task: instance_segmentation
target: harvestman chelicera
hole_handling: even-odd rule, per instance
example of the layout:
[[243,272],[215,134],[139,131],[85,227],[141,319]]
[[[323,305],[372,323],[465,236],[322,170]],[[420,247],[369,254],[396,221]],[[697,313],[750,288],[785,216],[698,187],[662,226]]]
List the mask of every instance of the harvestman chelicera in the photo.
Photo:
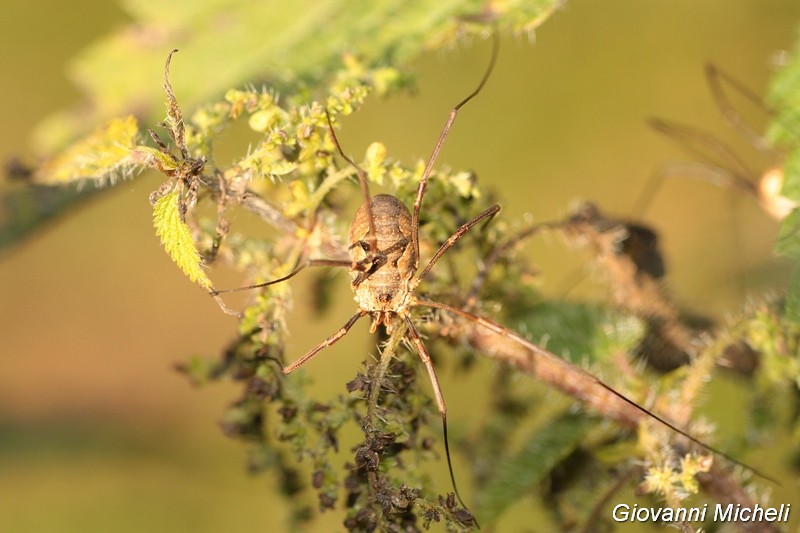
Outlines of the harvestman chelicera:
[[460,226],[438,249],[421,271],[419,233],[420,211],[434,164],[460,109],[480,93],[492,73],[498,54],[499,37],[495,35],[489,64],[477,87],[451,110],[424,169],[417,191],[412,212],[396,197],[386,194],[370,195],[365,170],[343,152],[329,116],[326,112],[330,136],[340,156],[357,171],[363,201],[349,229],[349,260],[308,258],[286,276],[264,283],[232,289],[211,291],[212,295],[264,287],[288,280],[309,266],[329,266],[350,268],[351,284],[359,309],[340,329],[283,369],[284,374],[289,374],[310,360],[321,351],[342,339],[359,320],[368,315],[371,319],[370,332],[374,333],[381,324],[390,332],[398,319],[405,325],[407,334],[425,366],[431,382],[436,403],[442,419],[443,434],[450,477],[456,496],[464,507],[455,482],[447,438],[446,403],[431,358],[410,315],[411,308],[420,307],[440,309],[472,321],[484,328],[519,344],[539,357],[558,360],[562,366],[591,379],[596,384],[647,416],[652,418],[701,447],[766,477],[762,474],[719,450],[709,446],[623,395],[582,369],[565,362],[498,323],[465,310],[415,294],[416,289],[446,252],[474,226],[495,216],[501,208],[495,204]]

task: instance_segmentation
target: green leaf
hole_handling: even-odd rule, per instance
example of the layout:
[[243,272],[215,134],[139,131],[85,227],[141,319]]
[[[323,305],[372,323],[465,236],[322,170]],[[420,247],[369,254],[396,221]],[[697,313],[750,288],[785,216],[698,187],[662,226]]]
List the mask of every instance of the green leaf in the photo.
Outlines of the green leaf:
[[[0,219],[0,249],[8,247],[27,236],[42,224],[69,210],[95,194],[99,187],[114,184],[117,177],[127,177],[136,163],[132,150],[138,131],[136,119],[132,116],[111,120],[82,139],[74,143],[59,155],[44,163],[27,177],[27,186],[4,191],[0,200],[2,208]],[[83,185],[86,181],[90,181],[96,186],[77,189],[74,185]]]
[[[69,64],[70,77],[84,94],[85,101],[75,108],[57,112],[39,123],[33,136],[33,149],[44,159],[60,159],[42,172],[38,183],[55,183],[88,177],[113,177],[113,161],[95,160],[95,169],[62,161],[57,152],[104,121],[133,113],[152,125],[163,119],[163,87],[155,81],[163,79],[164,60],[169,50],[176,47],[186,51],[181,57],[181,67],[172,73],[171,81],[182,108],[194,116],[194,110],[236,88],[263,82],[278,95],[318,89],[321,82],[341,73],[345,57],[357,57],[360,63],[373,70],[373,82],[379,94],[398,81],[399,71],[425,50],[450,46],[465,34],[485,34],[490,22],[501,34],[531,32],[555,10],[561,0],[496,3],[487,8],[481,0],[392,0],[378,3],[367,0],[331,0],[298,2],[229,0],[202,0],[190,3],[167,4],[150,0],[129,0],[122,5],[130,14],[131,23],[93,43]],[[3,221],[2,232],[23,235],[10,229],[22,223]],[[51,214],[34,214],[26,223],[47,219]],[[215,122],[195,124],[207,133]],[[292,169],[263,167],[277,175]],[[255,127],[266,127],[268,123],[259,122],[255,120]],[[260,168],[269,162],[256,161]]]
[[629,351],[638,343],[644,333],[642,323],[635,318],[619,314],[609,307],[580,302],[558,301],[548,301],[539,303],[527,313],[515,317],[523,323],[528,336],[550,351],[574,362],[579,362],[584,358],[589,357],[593,360],[601,359],[615,350]]
[[781,191],[781,195],[796,201],[800,201],[800,150],[796,149],[790,152],[786,157],[783,168],[784,172],[784,182]]
[[800,264],[796,264],[794,269],[786,297],[785,306],[785,315],[787,319],[797,324],[800,324]]
[[33,182],[37,184],[52,185],[69,183],[80,180],[92,179],[99,183],[104,183],[119,175],[123,174],[132,167],[133,161],[129,158],[139,129],[135,118],[130,115],[124,118],[115,118],[97,128],[90,134],[74,143],[59,155],[43,164],[33,176]]
[[[459,36],[458,27],[465,27],[463,17],[482,15],[485,2],[478,0],[393,0],[378,2],[367,0],[308,0],[299,2],[230,0],[208,0],[170,5],[152,0],[129,0],[123,5],[131,14],[131,24],[96,42],[73,61],[70,71],[73,79],[85,92],[88,112],[65,111],[47,118],[38,129],[37,144],[45,153],[58,149],[81,132],[108,118],[135,111],[154,120],[161,115],[163,95],[160,85],[151,81],[161,79],[164,59],[171,48],[185,49],[181,68],[172,75],[173,86],[183,108],[188,110],[254,80],[268,79],[270,86],[282,92],[294,92],[302,86],[313,87],[340,69],[344,52],[359,56],[368,67],[405,64],[429,48],[451,45]],[[498,3],[492,6],[491,19],[500,32],[531,32],[561,3],[556,0],[539,0],[521,5]],[[485,32],[487,25],[467,25],[473,33]],[[145,40],[144,35],[159,37]]]
[[179,194],[177,190],[164,196],[156,201],[153,212],[154,220],[154,225],[165,249],[176,264],[191,280],[207,289],[211,289],[212,283],[201,267],[201,262],[199,253],[195,247],[192,239],[191,232],[187,224],[180,219]]
[[[776,145],[785,147],[787,152],[784,162],[784,181],[781,194],[791,200],[800,201],[800,43],[798,43],[784,67],[775,76],[771,82],[767,99],[770,106],[776,110],[775,116],[769,128],[768,136]],[[796,208],[782,223],[775,249],[779,254],[800,260],[800,214]]]
[[766,100],[770,107],[776,110],[774,118],[769,127],[768,136],[771,141],[779,146],[787,146],[794,149],[800,140],[800,43],[798,43],[783,67],[771,80]]
[[575,414],[566,414],[554,420],[531,435],[517,454],[499,463],[493,476],[488,482],[483,491],[483,497],[477,513],[485,523],[492,523],[510,506],[530,492],[564,459],[578,447],[585,433],[591,427],[592,419]]
[[800,210],[796,209],[784,220],[780,228],[775,250],[778,254],[800,260]]
[[138,159],[145,165],[155,167],[163,172],[178,169],[178,161],[174,159],[167,153],[156,148],[141,145],[134,148],[134,153],[142,155],[144,157]]

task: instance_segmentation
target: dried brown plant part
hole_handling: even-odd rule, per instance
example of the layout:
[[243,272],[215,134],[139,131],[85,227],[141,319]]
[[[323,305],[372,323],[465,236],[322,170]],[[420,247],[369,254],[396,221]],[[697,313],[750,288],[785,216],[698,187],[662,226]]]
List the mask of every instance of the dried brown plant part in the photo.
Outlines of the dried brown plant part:
[[[279,208],[273,205],[257,193],[246,189],[242,191],[230,186],[230,178],[224,175],[222,181],[216,177],[199,176],[202,186],[215,194],[224,194],[226,198],[226,203],[240,205],[244,208],[258,217],[269,225],[286,234],[292,234],[297,231],[298,227],[297,223],[284,215]],[[341,248],[334,248],[338,255],[344,254]]]
[[227,191],[227,185],[225,181],[224,174],[216,169],[214,174],[217,180],[218,186],[217,215],[217,223],[215,229],[215,234],[213,238],[211,248],[204,255],[204,264],[209,265],[214,263],[217,257],[220,247],[227,236],[230,229],[230,224],[225,214],[225,212],[229,199]]
[[[389,334],[408,339],[415,348],[427,370],[441,417],[450,473],[456,495],[463,506],[457,491],[447,442],[446,405],[429,353],[413,321],[411,311],[415,307],[425,307],[443,310],[465,320],[460,336],[467,339],[473,347],[559,388],[605,415],[634,429],[645,419],[653,419],[697,445],[746,468],[742,463],[720,451],[703,443],[665,418],[649,411],[582,369],[555,356],[494,321],[444,303],[427,299],[416,292],[418,285],[431,271],[442,256],[476,225],[494,217],[501,207],[493,205],[460,226],[439,248],[424,268],[420,269],[419,216],[433,166],[460,108],[476,96],[490,75],[496,56],[495,46],[490,65],[476,90],[456,105],[450,114],[427,163],[418,188],[412,212],[396,198],[387,194],[370,196],[365,171],[343,152],[329,116],[329,132],[340,156],[356,169],[364,201],[355,216],[349,232],[349,262],[342,260],[310,259],[300,263],[289,275],[257,286],[265,286],[288,280],[307,266],[348,266],[358,309],[338,330],[282,370],[286,375],[309,361],[324,349],[334,344],[344,337],[361,318],[370,316],[372,333],[382,325]],[[611,249],[617,243],[605,235],[604,247]],[[626,271],[618,274],[636,278],[636,271]],[[641,295],[642,306],[649,305]]]
[[484,287],[492,268],[501,260],[513,256],[517,250],[526,240],[544,232],[554,230],[564,225],[561,221],[553,223],[544,223],[532,224],[524,228],[492,249],[491,253],[478,265],[478,271],[473,279],[467,296],[465,305],[467,309],[475,309],[480,298],[480,294]]
[[[600,271],[607,277],[612,293],[612,300],[619,309],[643,318],[647,322],[650,332],[643,346],[643,350],[660,351],[658,358],[653,358],[659,368],[671,369],[691,361],[696,355],[696,332],[685,323],[678,309],[666,291],[659,274],[664,275],[663,259],[657,249],[656,234],[645,227],[610,218],[602,214],[596,206],[587,203],[578,208],[573,216],[559,228],[571,241],[590,248]],[[644,244],[631,246],[632,236],[637,236]],[[647,239],[645,229],[651,235]]]
[[178,50],[174,48],[169,54],[165,64],[163,85],[167,98],[167,110],[168,122],[161,125],[166,128],[178,150],[179,155],[175,155],[153,130],[148,130],[151,137],[158,147],[163,157],[153,157],[153,163],[159,171],[166,175],[169,179],[150,195],[150,202],[154,205],[157,200],[172,190],[176,184],[180,189],[180,212],[182,221],[186,222],[186,213],[196,205],[200,180],[206,163],[205,157],[193,158],[187,146],[184,120],[182,112],[176,98],[169,79],[170,64],[173,56]]
[[[662,417],[640,406],[583,369],[568,362],[543,349],[497,323],[484,319],[476,320],[457,309],[448,309],[453,313],[464,316],[460,329],[452,328],[447,331],[454,340],[467,342],[475,349],[497,360],[505,363],[577,399],[592,410],[625,426],[634,429],[643,423],[655,420],[686,438],[694,444],[766,480],[779,484],[773,478],[690,435]],[[697,475],[703,489],[717,501],[725,505],[732,503],[752,507],[756,502],[750,491],[743,487],[738,475],[714,461],[708,473]],[[708,349],[712,351],[707,357],[720,356],[719,350],[724,348],[725,342],[711,344]],[[767,531],[777,531],[772,524],[760,524]],[[685,398],[692,402],[691,395],[697,392],[694,388]],[[759,524],[749,525],[757,531]],[[680,413],[675,413],[680,419],[684,416]]]

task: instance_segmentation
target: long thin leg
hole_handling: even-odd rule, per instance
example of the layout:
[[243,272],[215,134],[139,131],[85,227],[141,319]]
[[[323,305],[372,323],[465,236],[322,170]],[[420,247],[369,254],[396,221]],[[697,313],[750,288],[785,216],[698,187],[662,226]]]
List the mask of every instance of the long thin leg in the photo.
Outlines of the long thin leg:
[[445,252],[450,248],[465,234],[473,227],[485,219],[491,220],[500,210],[500,206],[495,204],[469,221],[461,225],[440,247],[422,271],[417,275],[415,280],[411,285],[411,291],[415,288],[423,278],[424,279]]
[[259,284],[229,289],[224,289],[220,290],[214,289],[209,290],[209,294],[216,302],[224,313],[236,317],[242,318],[242,313],[241,313],[227,306],[219,295],[222,293],[237,292],[269,286],[290,279],[306,267],[317,266],[351,267],[350,261],[344,260],[314,259],[309,259],[302,263],[289,274],[283,277],[263,283]]
[[342,158],[356,169],[358,177],[369,225],[369,232],[367,237],[370,248],[370,254],[373,255],[377,253],[377,239],[371,205],[371,199],[365,170],[358,165],[354,160],[345,154],[340,144],[333,127],[330,115],[326,109],[326,116],[331,137],[338,152]]
[[354,324],[361,318],[367,314],[367,311],[360,310],[347,321],[342,328],[315,347],[313,348],[300,358],[283,369],[283,374],[288,374],[295,370],[313,357],[322,350],[334,344],[347,334]]
[[654,129],[672,139],[683,149],[701,161],[718,167],[729,168],[731,173],[743,177],[753,176],[754,174],[730,146],[713,135],[709,133],[693,127],[657,118],[650,118],[647,123]]
[[427,370],[429,375],[438,409],[444,420],[446,416],[446,406],[439,382],[429,354],[421,339],[417,330],[412,321],[408,315],[403,314],[402,316],[407,325],[409,336],[417,348],[419,355]]
[[564,360],[534,344],[505,327],[491,320],[446,304],[422,298],[415,298],[411,306],[419,306],[430,307],[444,310],[468,319],[497,334],[519,344],[544,362],[554,363],[576,375],[580,376],[607,391],[635,410],[648,417],[653,419],[697,445],[712,453],[746,469],[767,480],[777,483],[773,478],[740,461],[720,450],[701,441],[659,416],[646,409],[583,369]]
[[459,109],[472,99],[481,91],[488,79],[495,65],[499,48],[499,36],[496,31],[493,35],[493,42],[492,53],[488,67],[483,76],[480,82],[474,91],[461,101],[452,109],[429,158],[423,173],[417,192],[415,200],[412,218],[412,244],[415,254],[415,270],[419,265],[419,215],[422,202],[427,186],[428,179],[441,149],[446,139],[451,127],[457,116]]
[[468,509],[461,497],[458,490],[452,466],[449,447],[446,418],[446,407],[443,394],[432,362],[429,354],[413,322],[408,315],[404,314],[402,316],[407,326],[408,335],[416,347],[419,355],[428,372],[437,405],[442,418],[443,434],[447,462],[452,485],[456,496],[459,502],[463,507]]
[[301,271],[308,267],[326,266],[329,267],[350,267],[352,263],[348,260],[322,259],[308,259],[297,267],[287,275],[277,279],[262,283],[253,285],[228,289],[213,290],[209,292],[213,297],[223,293],[238,292],[265,287],[282,282],[292,278]]
[[643,216],[650,204],[665,181],[669,179],[680,178],[687,178],[705,182],[726,189],[738,190],[758,203],[759,199],[758,192],[755,185],[745,177],[736,174],[730,170],[715,165],[695,161],[681,162],[675,161],[666,163],[653,172],[640,193],[632,211],[637,218]]
[[766,114],[770,114],[774,111],[765,104],[761,97],[730,74],[712,63],[708,63],[705,67],[705,73],[709,87],[719,110],[728,125],[736,130],[750,143],[759,150],[775,156],[776,151],[772,145],[742,117],[732,104],[723,87],[723,81],[747,99],[763,110]]
[[563,225],[562,221],[555,222],[534,224],[525,228],[495,248],[490,255],[483,260],[479,266],[479,269],[471,285],[466,301],[466,305],[471,308],[475,306],[477,302],[478,296],[481,291],[491,269],[501,258],[505,257],[518,245],[524,240],[537,234],[542,231],[558,228]]

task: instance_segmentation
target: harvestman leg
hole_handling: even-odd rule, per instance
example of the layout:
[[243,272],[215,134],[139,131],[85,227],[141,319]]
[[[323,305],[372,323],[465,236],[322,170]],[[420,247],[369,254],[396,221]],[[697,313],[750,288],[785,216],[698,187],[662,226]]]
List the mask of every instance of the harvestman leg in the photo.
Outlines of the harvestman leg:
[[419,273],[411,284],[411,290],[414,290],[421,280],[425,278],[445,252],[451,248],[464,234],[477,224],[487,218],[487,223],[499,212],[500,208],[499,204],[495,204],[475,217],[458,228],[440,247],[430,260],[425,268]]
[[[446,418],[447,409],[442,390],[429,353],[422,340],[418,331],[407,313],[407,311],[400,314],[407,326],[407,335],[416,347],[419,356],[425,366],[429,376],[437,406],[441,416],[443,437],[449,473],[456,497],[463,507],[467,508],[459,493],[450,458],[449,442]],[[500,211],[500,206],[495,204],[458,228],[440,247],[425,267],[410,284],[410,291],[414,290],[418,284],[432,269],[445,252],[451,248],[457,241],[473,227],[484,220],[489,220]],[[416,305],[416,297],[412,297],[412,305]]]
[[451,111],[435,145],[432,153],[424,170],[417,192],[412,213],[411,236],[415,259],[414,268],[419,268],[419,218],[421,206],[427,187],[428,180],[434,164],[454,122],[460,109],[480,92],[489,78],[495,65],[499,48],[499,34],[495,31],[493,34],[494,41],[489,65],[484,75],[479,84],[474,91],[458,103]]
[[210,294],[215,297],[222,293],[238,292],[243,291],[266,287],[275,284],[291,279],[301,271],[308,267],[324,266],[333,267],[351,267],[351,262],[346,260],[324,259],[309,259],[303,262],[287,275],[277,279],[262,283],[253,285],[229,289],[217,290],[210,291]]
[[[561,363],[582,374],[589,377],[598,385],[647,416],[652,418],[663,425],[697,445],[731,462],[748,470],[765,479],[778,483],[775,479],[760,471],[740,461],[719,449],[705,443],[656,414],[641,406],[588,372],[577,366],[560,359]],[[471,320],[487,329],[514,341],[540,357],[558,359],[555,355],[534,344],[498,323],[488,319],[449,305],[444,303],[434,301],[423,298],[415,298],[412,305],[441,309]]]
[[378,253],[377,244],[377,236],[375,228],[371,205],[371,199],[366,174],[363,168],[357,164],[354,160],[345,154],[340,144],[337,136],[333,127],[330,115],[327,109],[325,111],[329,132],[339,155],[348,163],[355,168],[358,176],[369,226],[369,230],[367,236],[370,249],[370,255],[374,255]]
[[289,365],[283,368],[283,373],[288,374],[295,370],[311,359],[322,350],[338,342],[341,338],[345,336],[357,321],[368,313],[366,311],[360,310],[345,323],[342,328],[309,351],[304,355]]
[[428,352],[422,341],[418,331],[410,318],[407,314],[403,314],[402,317],[408,327],[408,334],[411,340],[417,348],[418,353],[428,372],[433,389],[435,398],[439,412],[444,420],[446,417],[446,406],[444,398],[432,361]]
[[726,82],[740,94],[768,114],[773,113],[774,109],[764,103],[763,98],[730,74],[712,63],[708,63],[705,67],[705,75],[716,104],[725,120],[731,127],[739,132],[745,139],[759,150],[772,155],[777,155],[774,147],[754,128],[749,124],[735,108],[726,94],[722,81]]
[[[450,457],[449,443],[446,419],[446,406],[443,394],[436,374],[435,369],[427,349],[422,341],[418,331],[410,318],[407,314],[401,315],[407,326],[407,334],[416,347],[419,355],[428,372],[433,389],[436,401],[442,420],[443,437],[449,473],[456,497],[463,507],[467,508],[460,495],[457,487]],[[474,516],[473,516],[476,526],[480,527]]]

